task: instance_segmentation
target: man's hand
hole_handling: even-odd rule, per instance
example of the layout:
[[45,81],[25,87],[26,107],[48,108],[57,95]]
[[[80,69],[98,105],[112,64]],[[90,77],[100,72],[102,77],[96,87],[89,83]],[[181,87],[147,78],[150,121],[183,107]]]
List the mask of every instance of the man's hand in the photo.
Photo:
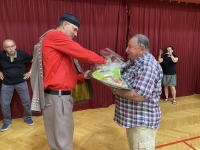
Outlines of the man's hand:
[[0,79],[3,80],[4,78],[3,74],[0,70]]
[[27,80],[30,78],[31,74],[31,73],[28,72],[23,75],[25,77],[22,79]]
[[84,78],[87,79],[91,79],[92,75],[92,74],[91,70],[86,70],[88,71],[84,72]]

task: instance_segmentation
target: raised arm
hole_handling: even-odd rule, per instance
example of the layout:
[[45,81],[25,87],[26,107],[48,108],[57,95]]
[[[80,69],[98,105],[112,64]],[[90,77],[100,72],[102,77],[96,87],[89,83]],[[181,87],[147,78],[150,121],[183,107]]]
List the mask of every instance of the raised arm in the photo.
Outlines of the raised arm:
[[163,58],[161,58],[161,56],[163,52],[164,51],[160,50],[158,60],[159,63],[162,63],[163,62]]

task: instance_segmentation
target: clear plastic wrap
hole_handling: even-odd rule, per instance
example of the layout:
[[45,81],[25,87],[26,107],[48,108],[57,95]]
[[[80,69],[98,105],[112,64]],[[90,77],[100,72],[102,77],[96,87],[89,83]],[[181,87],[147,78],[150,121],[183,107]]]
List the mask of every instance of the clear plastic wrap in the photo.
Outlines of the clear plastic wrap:
[[124,89],[129,89],[124,79],[121,77],[120,70],[121,65],[123,65],[124,61],[124,59],[120,56],[108,48],[107,48],[100,50],[100,54],[106,58],[107,62],[106,64],[101,65],[97,65],[95,66],[95,70],[92,74],[92,77],[98,80],[102,83],[107,85],[110,86],[117,88]]

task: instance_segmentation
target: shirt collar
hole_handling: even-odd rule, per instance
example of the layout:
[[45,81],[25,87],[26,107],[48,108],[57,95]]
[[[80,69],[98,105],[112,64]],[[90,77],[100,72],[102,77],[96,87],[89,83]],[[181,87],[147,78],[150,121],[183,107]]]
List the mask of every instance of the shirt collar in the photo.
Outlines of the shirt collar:
[[[17,58],[17,51],[15,50],[14,58]],[[10,57],[8,53],[6,51],[6,56],[9,57]]]
[[145,57],[147,57],[149,54],[149,52],[146,53],[138,58],[134,60],[130,60],[130,59],[122,65],[121,69],[122,73],[124,69],[129,68],[129,66],[133,66],[138,64],[142,62],[140,61],[143,61]]
[[149,52],[146,53],[138,58],[134,60],[134,64],[136,64],[140,63],[140,61],[144,60],[145,57],[149,55]]

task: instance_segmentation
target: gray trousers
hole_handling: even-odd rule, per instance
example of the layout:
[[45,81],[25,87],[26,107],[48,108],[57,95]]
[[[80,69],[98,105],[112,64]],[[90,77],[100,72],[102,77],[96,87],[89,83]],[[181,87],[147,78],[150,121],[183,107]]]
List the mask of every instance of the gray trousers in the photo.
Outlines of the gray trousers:
[[12,122],[11,112],[10,109],[10,105],[12,98],[14,90],[14,88],[17,92],[21,100],[21,102],[23,106],[24,120],[26,120],[32,116],[31,107],[31,103],[28,88],[26,80],[25,82],[15,85],[8,85],[2,84],[1,92],[1,96],[0,98],[1,102],[1,106],[3,117],[3,119],[4,123],[9,124]]
[[73,105],[73,97],[70,95],[63,95],[61,96],[44,93],[45,101],[45,107],[42,112],[43,112],[43,116],[45,128],[49,146],[51,150],[72,150],[73,148],[72,143],[74,127],[74,122],[72,113]]

